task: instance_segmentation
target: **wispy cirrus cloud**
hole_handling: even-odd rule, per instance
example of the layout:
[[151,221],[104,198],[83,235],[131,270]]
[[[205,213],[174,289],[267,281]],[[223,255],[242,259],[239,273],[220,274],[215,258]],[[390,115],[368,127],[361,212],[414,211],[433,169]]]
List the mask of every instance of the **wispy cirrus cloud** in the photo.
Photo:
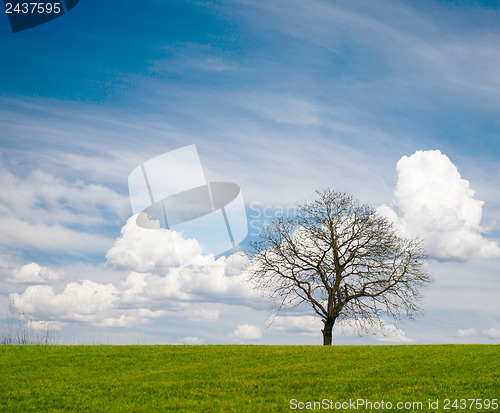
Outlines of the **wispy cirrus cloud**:
[[4,189],[0,195],[0,203],[2,235],[0,244],[5,250],[14,249],[38,248],[47,251],[64,250],[65,253],[73,253],[106,251],[112,240],[105,236],[100,229],[116,225],[128,212],[128,198],[103,185],[88,183],[78,180],[72,182],[37,169],[24,175],[16,175],[2,167],[0,174]]
[[220,50],[217,50],[213,45],[188,42],[184,42],[173,45],[168,45],[162,48],[163,56],[153,61],[149,66],[149,71],[158,75],[170,75],[174,74],[181,75],[186,75],[187,72],[202,72],[214,74],[221,72],[225,72],[234,70],[238,68],[236,64],[224,58]]

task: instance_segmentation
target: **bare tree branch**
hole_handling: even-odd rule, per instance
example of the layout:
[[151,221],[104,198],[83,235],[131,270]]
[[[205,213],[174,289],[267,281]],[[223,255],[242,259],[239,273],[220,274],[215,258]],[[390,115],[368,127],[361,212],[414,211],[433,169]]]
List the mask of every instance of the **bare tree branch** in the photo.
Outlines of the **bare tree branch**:
[[298,215],[291,217],[282,217],[275,220],[262,231],[259,241],[252,243],[249,252],[252,256],[250,268],[251,280],[279,303],[279,310],[287,305],[308,303],[315,313],[322,318],[324,324],[323,333],[323,344],[331,344],[333,327],[337,318],[352,319],[362,325],[367,319],[371,322],[385,316],[390,316],[397,320],[404,315],[410,317],[419,310],[418,304],[421,287],[434,280],[425,270],[426,255],[419,239],[399,237],[389,221],[379,215],[369,206],[359,204],[351,195],[331,190],[317,191],[317,197],[313,202],[297,204]]

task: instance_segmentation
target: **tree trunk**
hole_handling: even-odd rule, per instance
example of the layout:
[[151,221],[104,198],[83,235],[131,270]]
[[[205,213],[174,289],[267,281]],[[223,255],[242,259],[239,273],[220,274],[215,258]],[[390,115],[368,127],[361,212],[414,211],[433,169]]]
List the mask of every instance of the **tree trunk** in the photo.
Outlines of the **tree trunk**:
[[332,332],[335,321],[335,319],[333,318],[327,318],[324,322],[324,328],[322,329],[323,337],[323,345],[332,345]]

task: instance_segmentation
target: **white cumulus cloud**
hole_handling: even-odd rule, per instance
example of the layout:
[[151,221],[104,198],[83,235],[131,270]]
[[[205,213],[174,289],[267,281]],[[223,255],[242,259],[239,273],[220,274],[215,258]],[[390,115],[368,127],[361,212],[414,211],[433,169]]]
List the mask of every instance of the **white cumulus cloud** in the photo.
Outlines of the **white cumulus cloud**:
[[236,300],[254,300],[258,295],[246,280],[243,272],[250,260],[240,252],[216,259],[213,255],[201,255],[202,251],[197,241],[192,239],[185,240],[180,233],[164,229],[150,229],[142,228],[137,225],[133,215],[123,227],[120,236],[106,254],[107,262],[111,267],[131,270],[122,287],[122,301],[129,303],[145,303],[151,299],[172,298],[179,300],[188,300],[197,299],[207,301]]
[[404,331],[397,327],[393,324],[390,324],[383,322],[382,325],[378,326],[373,329],[372,333],[377,341],[386,342],[391,342],[408,343],[413,341],[407,337],[405,331]]
[[321,333],[321,329],[323,328],[323,324],[319,317],[312,316],[279,316],[271,320],[270,327],[279,331],[296,334],[308,335],[315,336]]
[[193,310],[189,316],[189,319],[193,321],[217,321],[219,320],[220,312],[219,310],[211,310],[204,308],[197,308]]
[[245,271],[248,266],[249,262],[249,258],[245,253],[241,252],[237,252],[227,257],[225,268],[225,276],[237,276],[241,274]]
[[258,300],[258,294],[246,280],[244,274],[227,276],[225,271],[227,259],[223,257],[215,260],[213,256],[204,257],[200,256],[191,264],[183,267],[163,268],[156,269],[157,273],[150,272],[146,273],[131,271],[121,287],[122,302],[137,305],[146,303],[152,300],[168,298],[184,301],[197,300],[207,302],[229,302],[250,305]]
[[151,323],[151,319],[160,317],[165,315],[167,312],[159,310],[155,311],[152,311],[148,309],[141,308],[137,309],[127,310],[123,312],[119,316],[115,317],[109,317],[102,320],[98,325],[102,327],[124,327],[129,328],[139,324],[147,324]]
[[111,248],[106,253],[107,262],[114,267],[128,269],[142,272],[154,270],[160,267],[168,268],[177,266],[181,263],[189,262],[192,258],[201,254],[201,248],[197,241],[192,239],[184,240],[181,234],[167,229],[151,229],[139,227],[136,223],[136,219],[137,215],[130,217],[121,231],[121,236],[116,240]]
[[10,294],[12,307],[20,313],[29,314],[39,313],[46,315],[57,316],[57,318],[84,321],[93,321],[101,315],[106,313],[113,308],[115,302],[118,298],[118,290],[111,284],[99,284],[89,280],[85,280],[80,282],[70,282],[60,294],[55,293],[53,287],[45,285],[37,285],[28,287],[22,294],[14,293]]
[[493,339],[500,338],[500,329],[495,328],[491,328],[483,331],[483,335],[487,336],[488,338]]
[[60,322],[56,321],[30,321],[30,322],[26,324],[26,326],[34,330],[61,330],[63,326],[64,327],[65,323]]
[[182,343],[188,345],[192,345],[201,344],[202,342],[203,341],[198,338],[198,337],[190,336],[182,338]]
[[101,284],[88,280],[69,283],[62,292],[56,293],[53,286],[37,285],[28,287],[22,294],[16,293],[10,294],[12,308],[18,312],[37,319],[29,322],[30,327],[34,329],[60,329],[69,322],[73,321],[82,322],[101,327],[130,327],[140,324],[148,324],[153,319],[167,315],[165,310],[153,310],[141,307],[133,308],[120,308],[122,292],[112,284]]
[[458,170],[448,157],[437,150],[419,151],[410,156],[403,156],[397,164],[398,181],[395,190],[395,197],[392,207],[383,205],[377,209],[380,214],[395,222],[402,234],[421,237],[425,242],[429,255],[437,259],[466,260],[470,258],[487,258],[500,257],[500,248],[496,243],[483,237],[481,223],[483,201],[475,199],[475,191],[471,189],[468,181],[462,178]]
[[260,329],[256,326],[251,324],[239,324],[235,330],[233,331],[232,336],[245,340],[258,340],[262,338],[262,333]]
[[13,271],[11,276],[6,280],[13,283],[48,283],[60,280],[64,276],[60,273],[52,270],[46,267],[43,267],[36,263],[32,262],[32,263],[24,265],[20,268]]
[[477,336],[478,334],[477,330],[473,328],[468,328],[470,329],[460,329],[456,331],[456,335],[459,337],[470,337]]

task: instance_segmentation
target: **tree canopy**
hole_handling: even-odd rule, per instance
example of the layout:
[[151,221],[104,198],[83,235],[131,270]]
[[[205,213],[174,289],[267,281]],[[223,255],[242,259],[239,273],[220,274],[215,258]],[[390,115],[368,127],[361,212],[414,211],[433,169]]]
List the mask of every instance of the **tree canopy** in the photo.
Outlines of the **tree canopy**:
[[250,268],[251,280],[277,302],[279,309],[291,305],[308,304],[323,321],[323,345],[332,344],[332,330],[337,319],[353,320],[360,327],[388,316],[397,320],[404,316],[411,317],[419,310],[418,302],[421,297],[421,288],[433,280],[426,270],[426,254],[419,239],[399,236],[393,224],[378,214],[371,206],[361,204],[349,194],[329,189],[317,192],[317,197],[311,202],[298,203],[295,216],[276,218],[262,230],[259,240],[251,244],[250,252],[252,259]]

